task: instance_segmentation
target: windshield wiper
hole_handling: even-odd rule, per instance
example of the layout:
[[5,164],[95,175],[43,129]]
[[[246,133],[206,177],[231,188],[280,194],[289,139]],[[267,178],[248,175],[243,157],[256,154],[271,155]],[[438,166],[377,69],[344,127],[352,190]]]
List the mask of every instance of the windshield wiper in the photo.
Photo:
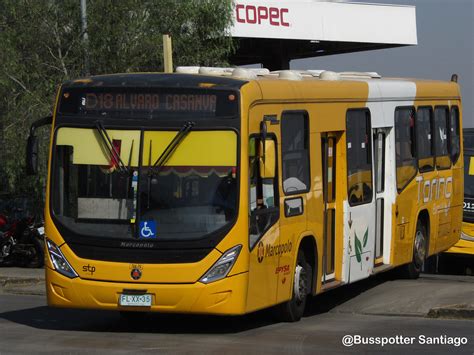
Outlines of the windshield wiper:
[[101,138],[109,153],[111,159],[112,165],[115,161],[118,164],[119,172],[129,174],[129,168],[126,167],[122,160],[118,151],[117,151],[101,121],[97,120],[95,123],[96,128]]
[[149,156],[148,183],[147,184],[148,191],[147,192],[147,208],[150,209],[150,200],[152,179],[155,173],[159,172],[160,168],[165,164],[172,155],[176,149],[179,145],[184,139],[191,130],[196,123],[189,121],[184,124],[176,135],[173,139],[168,145],[153,165],[151,165],[152,147],[152,142],[150,139]]
[[[155,172],[155,168],[158,171],[167,162],[181,142],[182,142],[187,135],[192,129],[196,122],[189,122],[191,121],[185,123],[173,139],[168,145],[160,156],[155,162],[149,169],[149,172],[152,176]],[[151,159],[151,140],[150,142],[150,161]]]
[[[132,170],[131,165],[132,161],[132,157],[134,144],[134,140],[132,140],[130,149],[128,162],[126,167],[128,172],[131,172]],[[127,174],[127,194],[126,192],[127,200],[129,197],[129,191],[128,187],[130,186],[130,178],[132,174],[128,173],[130,174]]]

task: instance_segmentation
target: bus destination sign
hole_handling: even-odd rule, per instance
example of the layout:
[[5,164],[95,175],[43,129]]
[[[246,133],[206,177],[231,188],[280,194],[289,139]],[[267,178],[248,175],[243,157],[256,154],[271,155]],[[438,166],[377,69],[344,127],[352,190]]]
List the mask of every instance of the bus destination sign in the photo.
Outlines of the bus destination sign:
[[238,94],[232,90],[173,88],[132,88],[128,89],[118,88],[65,88],[61,94],[58,114],[62,115],[86,117],[145,119],[183,119],[235,118],[239,112]]
[[150,111],[185,112],[205,112],[213,114],[216,112],[217,96],[213,94],[169,94],[147,93],[139,93],[102,92],[98,93],[86,93],[82,100],[82,105],[85,110],[102,111],[121,111],[125,110]]

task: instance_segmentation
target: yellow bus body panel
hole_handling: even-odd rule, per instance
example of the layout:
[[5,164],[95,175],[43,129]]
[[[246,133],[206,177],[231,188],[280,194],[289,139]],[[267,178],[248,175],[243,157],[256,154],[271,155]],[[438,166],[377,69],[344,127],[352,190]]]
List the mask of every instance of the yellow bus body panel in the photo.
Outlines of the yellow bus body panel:
[[[55,307],[139,311],[155,311],[165,313],[199,313],[237,315],[245,312],[246,287],[248,277],[247,273],[240,274],[206,285],[201,283],[179,284],[138,283],[132,282],[99,282],[81,278],[69,279],[46,266],[46,283],[48,304]],[[122,307],[118,305],[119,295],[126,290],[140,290],[152,295],[152,307]]]

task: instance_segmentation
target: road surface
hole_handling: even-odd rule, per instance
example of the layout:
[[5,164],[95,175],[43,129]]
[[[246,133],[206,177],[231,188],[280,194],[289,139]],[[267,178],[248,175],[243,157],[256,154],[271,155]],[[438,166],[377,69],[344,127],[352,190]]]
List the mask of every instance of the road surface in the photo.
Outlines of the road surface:
[[[53,352],[64,353],[162,353],[177,354],[186,353],[251,354],[380,353],[409,353],[440,354],[453,353],[474,354],[474,319],[433,319],[425,317],[429,307],[447,302],[472,302],[474,294],[474,277],[442,276],[424,276],[418,280],[395,280],[388,278],[373,278],[315,297],[311,302],[308,315],[296,323],[276,323],[268,310],[241,317],[219,317],[180,315],[149,315],[137,322],[130,322],[120,317],[117,312],[55,309],[47,308],[45,297],[35,290],[28,296],[28,288],[11,288],[0,291],[0,354]],[[375,344],[344,346],[341,341],[354,339]],[[446,343],[451,341],[454,345],[427,345],[428,342]],[[383,346],[382,342],[392,343]]]

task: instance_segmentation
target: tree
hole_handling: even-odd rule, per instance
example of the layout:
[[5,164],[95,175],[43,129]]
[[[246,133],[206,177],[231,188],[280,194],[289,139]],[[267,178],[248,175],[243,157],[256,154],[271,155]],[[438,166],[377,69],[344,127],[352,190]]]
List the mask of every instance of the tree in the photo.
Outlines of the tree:
[[[84,71],[84,54],[86,49],[82,40],[80,0],[0,0],[0,122],[4,142],[0,156],[0,163],[3,168],[7,187],[10,192],[34,194],[36,198],[41,198],[45,185],[47,148],[49,143],[49,131],[44,129],[40,132],[41,144],[40,154],[43,162],[39,176],[35,178],[25,176],[24,169],[25,141],[32,122],[51,113],[58,86],[63,81],[79,77]],[[173,53],[175,65],[225,65],[228,57],[233,51],[233,43],[228,33],[232,18],[232,4],[230,0],[88,0],[87,4],[89,41],[87,51],[89,55],[91,75],[121,72],[163,71],[162,45],[162,34],[171,34],[173,39]]]

